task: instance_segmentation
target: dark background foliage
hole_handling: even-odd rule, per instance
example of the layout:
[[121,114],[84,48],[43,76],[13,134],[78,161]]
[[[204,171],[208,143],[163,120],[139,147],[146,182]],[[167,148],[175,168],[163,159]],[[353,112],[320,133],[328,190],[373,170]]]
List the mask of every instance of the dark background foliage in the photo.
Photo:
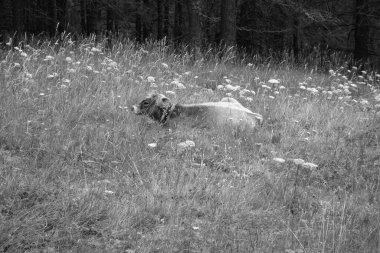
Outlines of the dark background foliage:
[[28,34],[47,36],[56,36],[65,31],[79,36],[93,34],[104,35],[110,38],[123,36],[142,42],[148,39],[166,39],[167,43],[190,45],[193,48],[207,49],[210,45],[227,46],[236,45],[250,53],[259,53],[279,56],[285,53],[293,57],[295,62],[301,57],[319,57],[322,66],[329,61],[329,54],[333,51],[341,51],[363,62],[371,62],[372,66],[380,66],[380,0],[374,0],[48,0],[0,0],[0,27],[1,39],[5,44],[11,38],[15,46],[23,35]]

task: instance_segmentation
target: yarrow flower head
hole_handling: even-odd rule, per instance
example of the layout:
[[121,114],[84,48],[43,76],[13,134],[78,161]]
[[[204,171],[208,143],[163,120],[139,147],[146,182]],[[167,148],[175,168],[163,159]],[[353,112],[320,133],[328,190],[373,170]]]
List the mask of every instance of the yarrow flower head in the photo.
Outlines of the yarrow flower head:
[[274,161],[278,163],[285,163],[285,159],[277,157],[273,158],[273,162]]
[[50,55],[47,55],[44,60],[45,61],[50,61],[54,60],[54,57]]

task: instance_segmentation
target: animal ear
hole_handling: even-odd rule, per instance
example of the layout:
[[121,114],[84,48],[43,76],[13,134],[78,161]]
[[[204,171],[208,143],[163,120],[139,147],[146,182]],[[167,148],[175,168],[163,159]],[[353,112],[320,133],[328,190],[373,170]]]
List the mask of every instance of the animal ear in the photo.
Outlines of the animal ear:
[[163,97],[162,100],[163,103],[165,103],[169,101],[169,99],[165,97]]

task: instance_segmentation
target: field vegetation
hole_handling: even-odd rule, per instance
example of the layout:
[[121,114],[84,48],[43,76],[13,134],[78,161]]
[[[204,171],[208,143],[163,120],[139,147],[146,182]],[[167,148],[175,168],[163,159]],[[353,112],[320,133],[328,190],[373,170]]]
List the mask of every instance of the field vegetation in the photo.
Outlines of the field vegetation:
[[[380,241],[380,96],[377,90],[380,85],[380,74],[347,64],[342,56],[335,55],[320,69],[320,64],[305,56],[304,61],[295,64],[285,52],[281,58],[241,55],[230,48],[194,53],[186,48],[174,51],[162,41],[138,45],[130,41],[114,42],[111,49],[104,42],[91,38],[75,41],[63,34],[60,42],[41,41],[32,38],[18,47],[1,50],[0,95],[0,251],[5,252],[289,252],[379,252]],[[194,129],[186,125],[173,129],[164,128],[144,117],[138,117],[129,111],[130,106],[145,97],[149,91],[157,91],[180,103],[215,101],[231,95],[253,111],[263,115],[265,123],[253,133],[228,129]],[[194,145],[177,145],[186,142]]]

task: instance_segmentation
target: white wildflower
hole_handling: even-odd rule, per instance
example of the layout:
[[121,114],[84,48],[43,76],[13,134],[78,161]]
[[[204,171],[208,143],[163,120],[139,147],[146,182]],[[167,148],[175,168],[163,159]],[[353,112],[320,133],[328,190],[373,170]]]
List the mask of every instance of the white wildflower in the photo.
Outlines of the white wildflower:
[[114,192],[109,190],[105,190],[104,193],[108,195],[113,195],[114,193]]
[[306,162],[302,159],[294,159],[292,160],[294,164],[295,163],[297,165],[301,165],[305,163]]
[[148,76],[147,79],[147,81],[151,83],[155,82],[155,78],[152,76]]
[[313,163],[307,162],[306,162],[301,165],[301,166],[308,169],[314,169],[318,167],[319,166]]
[[50,61],[54,60],[54,57],[50,55],[47,55],[44,60],[45,61]]
[[65,60],[66,62],[71,63],[72,62],[72,58],[70,57],[66,57]]
[[23,57],[27,57],[28,56],[25,52],[21,52],[21,56]]
[[275,79],[269,79],[268,82],[269,83],[273,85],[279,84],[281,82],[279,80]]
[[94,47],[92,47],[91,50],[92,52],[97,53],[97,52],[101,52],[101,49]]
[[276,157],[272,159],[274,160],[273,161],[280,163],[285,163],[285,159],[277,157]]
[[149,143],[148,146],[150,148],[156,148],[157,147],[157,143]]
[[110,67],[116,68],[117,67],[117,63],[115,61],[111,61],[109,64]]
[[168,69],[169,68],[168,64],[164,63],[161,63],[162,67],[166,69]]
[[240,89],[241,87],[237,85],[236,86],[230,85],[232,84],[227,84],[225,87],[226,90],[232,91],[236,91]]

